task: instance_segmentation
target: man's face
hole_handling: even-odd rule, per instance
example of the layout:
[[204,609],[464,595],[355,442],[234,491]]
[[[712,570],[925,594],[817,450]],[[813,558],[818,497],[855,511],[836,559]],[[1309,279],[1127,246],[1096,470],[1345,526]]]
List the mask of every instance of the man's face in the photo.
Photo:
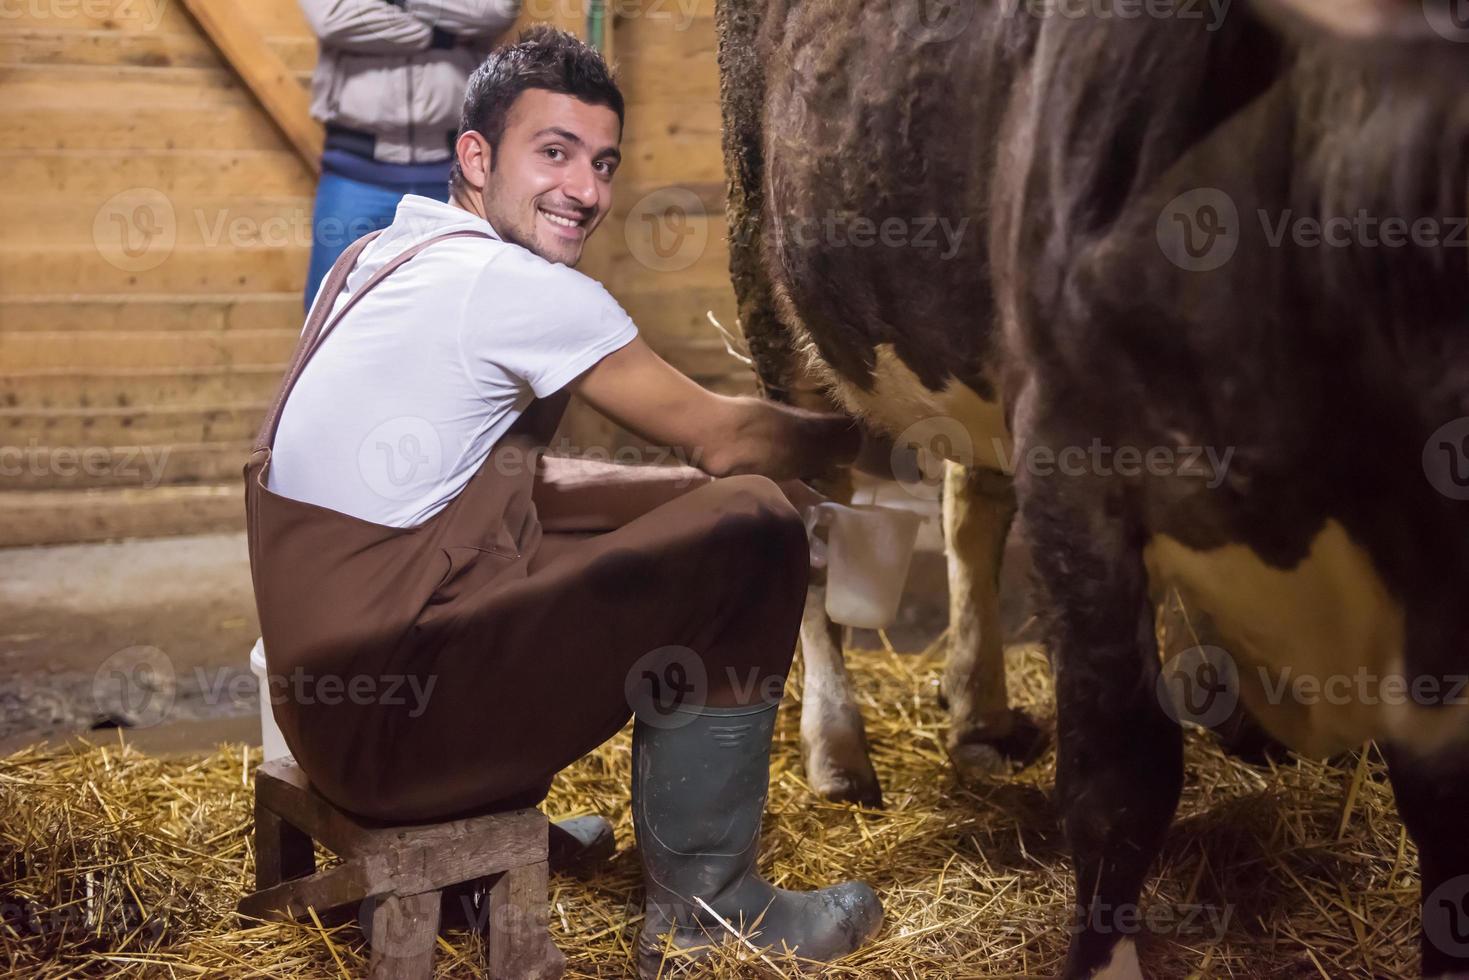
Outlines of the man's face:
[[483,198],[486,219],[504,240],[515,243],[550,261],[576,266],[586,241],[611,208],[613,174],[620,161],[620,125],[614,109],[589,104],[569,95],[529,88],[510,107],[503,136],[493,156],[494,168],[486,177]]

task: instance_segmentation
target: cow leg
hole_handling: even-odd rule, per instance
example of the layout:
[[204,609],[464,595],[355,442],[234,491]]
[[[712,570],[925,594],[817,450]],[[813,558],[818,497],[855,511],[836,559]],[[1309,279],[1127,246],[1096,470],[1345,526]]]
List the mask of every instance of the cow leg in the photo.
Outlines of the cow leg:
[[[801,650],[804,672],[800,730],[804,765],[808,781],[816,792],[830,800],[882,807],[881,787],[870,760],[864,723],[854,698],[843,654],[843,626],[832,622],[825,611],[826,570],[812,568],[800,633]],[[849,476],[840,482],[824,483],[819,489],[840,502],[851,502],[852,486]]]
[[1070,479],[1038,480],[1021,473],[1022,516],[1034,547],[1035,564],[1049,604],[1049,638],[1056,684],[1058,753],[1056,787],[1076,879],[1075,918],[1065,973],[1067,978],[1140,978],[1135,944],[1140,891],[1176,808],[1182,782],[1182,734],[1164,711],[1155,691],[1159,664],[1141,549],[1117,511],[1116,503]]
[[1428,760],[1397,747],[1383,748],[1400,815],[1419,850],[1422,918],[1420,940],[1423,977],[1434,978],[1469,978],[1469,836],[1465,832],[1465,816],[1469,811],[1469,763],[1458,754]]
[[999,603],[999,581],[1006,540],[1015,511],[1015,498],[1010,478],[996,471],[945,463],[943,514],[950,598],[949,640],[941,693],[951,719],[946,747],[961,780],[980,779],[1003,769],[1008,760],[1031,761],[1041,740],[1037,725],[1021,711],[1009,708]]

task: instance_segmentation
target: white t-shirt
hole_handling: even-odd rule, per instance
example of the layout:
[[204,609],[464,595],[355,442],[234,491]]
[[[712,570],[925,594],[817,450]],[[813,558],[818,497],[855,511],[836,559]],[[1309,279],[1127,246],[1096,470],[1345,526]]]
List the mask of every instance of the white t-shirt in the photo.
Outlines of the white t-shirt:
[[[447,505],[469,481],[494,445],[534,398],[549,396],[638,334],[629,316],[596,280],[497,238],[457,238],[429,246],[375,287],[340,321],[306,365],[283,410],[266,481],[271,491],[383,525],[419,525]],[[338,299],[336,310],[385,263],[416,243],[445,232],[467,228],[495,234],[489,223],[459,208],[414,194],[400,201],[393,223],[364,250]]]

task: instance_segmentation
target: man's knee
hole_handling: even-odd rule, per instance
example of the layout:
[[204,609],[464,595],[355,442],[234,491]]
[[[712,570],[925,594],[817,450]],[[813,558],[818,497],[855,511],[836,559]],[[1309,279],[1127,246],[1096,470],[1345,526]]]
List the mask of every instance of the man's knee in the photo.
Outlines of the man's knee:
[[741,543],[759,556],[766,566],[783,565],[803,583],[809,573],[809,546],[807,532],[801,515],[775,482],[764,476],[750,474],[723,478],[712,483],[711,488],[719,488],[723,495],[719,508],[722,514],[738,515],[741,532]]

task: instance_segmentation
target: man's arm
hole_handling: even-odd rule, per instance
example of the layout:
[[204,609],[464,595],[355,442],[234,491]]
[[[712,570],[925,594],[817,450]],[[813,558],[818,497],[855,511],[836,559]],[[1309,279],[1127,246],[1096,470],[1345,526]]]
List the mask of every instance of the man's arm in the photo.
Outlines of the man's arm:
[[365,54],[406,54],[428,50],[433,39],[433,31],[430,25],[389,0],[299,0],[302,11],[322,46]]
[[816,478],[829,474],[834,467],[851,463],[861,444],[860,426],[846,415],[801,409],[750,396],[725,396],[706,390],[662,359],[639,337],[601,360],[573,383],[575,391],[596,410],[655,445],[682,450],[689,463],[716,477],[753,472],[778,481]]
[[521,0],[405,0],[404,10],[433,27],[457,37],[478,40],[488,40],[499,36],[512,26],[520,13]]

